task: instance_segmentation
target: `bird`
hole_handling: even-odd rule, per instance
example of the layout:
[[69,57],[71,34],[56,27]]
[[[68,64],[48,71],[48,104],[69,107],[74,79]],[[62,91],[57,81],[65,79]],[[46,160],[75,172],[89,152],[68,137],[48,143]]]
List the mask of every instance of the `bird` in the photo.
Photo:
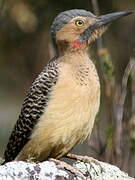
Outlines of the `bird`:
[[50,60],[36,79],[28,91],[25,99],[18,119],[14,127],[10,137],[3,157],[5,160],[3,164],[14,160],[19,161],[26,161],[31,158],[35,162],[41,162],[50,158],[58,159],[67,155],[76,145],[81,143],[87,139],[91,134],[96,116],[99,110],[100,104],[100,84],[98,74],[95,65],[89,56],[88,47],[105,32],[106,28],[111,22],[124,16],[126,16],[132,13],[132,11],[124,11],[116,12],[99,16],[95,15],[89,11],[81,9],[74,9],[70,10],[67,10],[57,15],[51,26],[51,34],[52,42],[56,50],[56,55]]

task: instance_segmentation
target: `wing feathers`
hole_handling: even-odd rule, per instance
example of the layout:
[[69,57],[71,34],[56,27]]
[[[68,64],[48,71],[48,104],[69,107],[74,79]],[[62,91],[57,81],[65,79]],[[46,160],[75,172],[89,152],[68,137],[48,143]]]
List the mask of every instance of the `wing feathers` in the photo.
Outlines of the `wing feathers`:
[[3,163],[14,160],[15,158],[24,146],[29,140],[31,134],[34,127],[37,123],[46,106],[49,99],[49,93],[51,92],[52,88],[56,83],[58,76],[58,71],[57,58],[55,57],[50,61],[35,81],[32,86],[29,90],[27,95],[22,106],[21,112],[18,119],[12,132],[5,152],[4,155],[5,162]]

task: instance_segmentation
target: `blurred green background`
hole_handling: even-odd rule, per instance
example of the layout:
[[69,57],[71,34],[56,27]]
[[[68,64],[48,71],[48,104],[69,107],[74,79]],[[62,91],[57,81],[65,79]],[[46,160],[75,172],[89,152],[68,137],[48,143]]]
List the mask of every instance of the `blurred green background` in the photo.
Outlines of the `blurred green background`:
[[[17,120],[21,107],[21,105],[28,89],[33,81],[42,70],[44,66],[47,62],[54,54],[50,41],[50,26],[55,16],[62,11],[77,8],[89,10],[98,14],[104,14],[116,11],[127,10],[135,10],[135,0],[74,0],[61,0],[57,1],[53,0],[49,1],[49,0],[0,0],[0,156],[2,156],[10,134],[16,120]],[[134,166],[135,168],[135,12],[134,14],[124,18],[113,23],[103,37],[90,48],[90,53],[98,70],[100,78],[102,93],[100,111],[97,118],[91,139],[75,148],[75,153],[86,155],[90,155],[101,160],[115,164],[128,173],[133,176],[135,176]]]

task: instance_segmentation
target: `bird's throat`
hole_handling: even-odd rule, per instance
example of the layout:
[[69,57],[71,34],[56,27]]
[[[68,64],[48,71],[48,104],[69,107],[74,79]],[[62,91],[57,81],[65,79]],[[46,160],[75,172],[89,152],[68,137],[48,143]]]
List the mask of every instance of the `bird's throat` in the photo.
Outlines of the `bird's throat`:
[[83,47],[87,46],[86,45],[86,42],[83,42],[76,40],[74,42],[73,40],[72,47],[76,49]]
[[75,52],[82,51],[85,53],[87,50],[86,46],[87,47],[88,47],[87,44],[86,40],[85,42],[83,42],[78,40],[74,40],[73,42],[68,43],[64,41],[59,41],[58,44],[58,52],[59,56],[63,56],[69,54],[74,54]]

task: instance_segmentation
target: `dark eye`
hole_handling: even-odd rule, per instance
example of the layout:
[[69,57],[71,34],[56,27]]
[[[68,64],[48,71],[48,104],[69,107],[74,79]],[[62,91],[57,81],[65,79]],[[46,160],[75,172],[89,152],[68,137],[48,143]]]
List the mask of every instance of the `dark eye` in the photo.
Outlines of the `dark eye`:
[[82,20],[76,20],[75,23],[76,26],[80,27],[84,26],[84,21]]

